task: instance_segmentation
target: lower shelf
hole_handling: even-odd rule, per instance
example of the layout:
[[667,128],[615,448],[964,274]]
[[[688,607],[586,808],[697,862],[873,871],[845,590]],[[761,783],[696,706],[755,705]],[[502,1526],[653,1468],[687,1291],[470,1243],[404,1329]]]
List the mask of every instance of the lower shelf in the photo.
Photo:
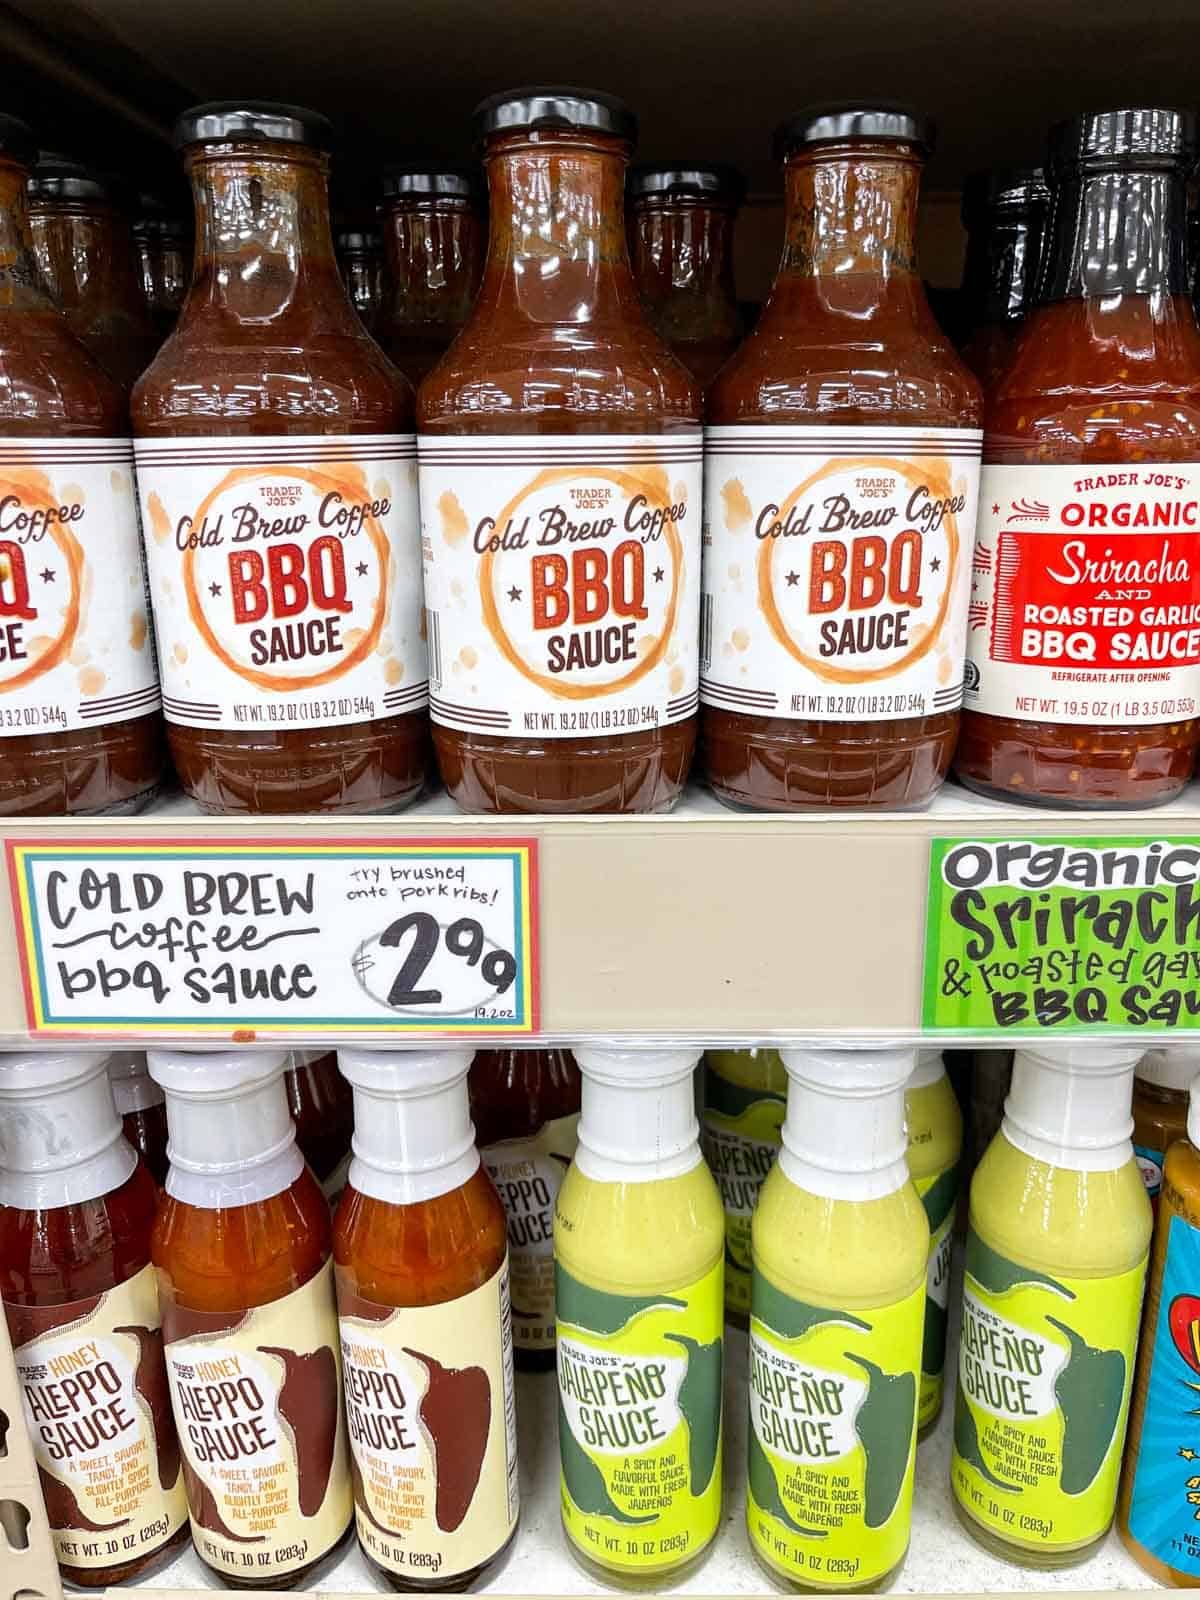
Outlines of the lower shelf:
[[[911,1545],[907,1561],[892,1592],[923,1595],[1151,1589],[1157,1586],[1131,1559],[1113,1533],[1087,1562],[1057,1575],[1001,1563],[975,1545],[956,1519],[949,1486],[949,1470],[953,1390],[951,1386],[939,1425],[918,1450]],[[480,1591],[518,1595],[586,1595],[598,1592],[598,1584],[571,1559],[560,1527],[554,1374],[517,1376],[522,1504],[521,1519],[508,1561],[480,1585]],[[738,1330],[727,1330],[725,1433],[725,1507],[722,1527],[706,1561],[679,1584],[677,1594],[744,1595],[780,1592],[750,1553],[744,1518],[747,1411],[747,1338]],[[335,1568],[319,1578],[321,1593],[374,1593],[381,1587],[353,1542]],[[144,1581],[146,1588],[192,1590],[217,1587],[191,1549]],[[953,1373],[956,1351],[950,1349],[947,1371]]]

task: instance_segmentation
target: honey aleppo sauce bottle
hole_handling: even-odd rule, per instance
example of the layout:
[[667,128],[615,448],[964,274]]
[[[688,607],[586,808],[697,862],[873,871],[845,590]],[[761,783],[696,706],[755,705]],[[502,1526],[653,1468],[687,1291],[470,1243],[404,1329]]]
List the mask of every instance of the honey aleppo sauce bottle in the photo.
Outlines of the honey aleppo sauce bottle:
[[555,1366],[555,1317],[553,1223],[556,1196],[576,1150],[582,1080],[570,1050],[499,1049],[476,1052],[468,1080],[471,1113],[481,1157],[505,1207],[507,1218],[514,1357],[517,1368],[548,1372]]
[[342,1050],[338,1061],[355,1089],[354,1158],[335,1224],[337,1288],[359,1542],[380,1577],[394,1590],[470,1589],[513,1539],[520,1508],[505,1212],[477,1152],[468,1107],[469,1050],[431,1048],[411,1051]]
[[989,396],[977,548],[973,573],[966,706],[955,771],[968,788],[1033,804],[1124,809],[1162,802],[1179,792],[1192,773],[1200,725],[1196,720],[1200,670],[1200,335],[1186,290],[1185,181],[1196,154],[1195,120],[1190,112],[1131,108],[1083,116],[1056,129],[1051,144],[1052,215],[1036,304],[997,390]]
[[760,321],[711,387],[707,403],[705,555],[701,679],[703,761],[710,784],[725,804],[757,810],[922,805],[946,777],[958,727],[981,434],[980,389],[941,333],[928,307],[914,254],[918,186],[931,129],[913,113],[887,104],[848,103],[803,110],[782,127],[776,141],[785,158],[786,232],[782,263]]
[[0,1055],[0,1289],[16,1362],[18,1387],[61,1575],[75,1585],[104,1588],[144,1574],[186,1538],[187,1508],[168,1396],[150,1239],[158,1194],[153,1180],[125,1138],[109,1092],[103,1052]]
[[300,1151],[332,1207],[343,1189],[349,1163],[353,1128],[353,1103],[351,1089],[338,1070],[336,1052],[294,1050],[289,1052],[285,1081],[289,1110],[296,1128],[296,1137]]
[[353,1510],[337,1335],[329,1209],[297,1146],[282,1081],[285,1051],[148,1052],[150,1071],[167,1095],[170,1168],[153,1235],[172,1406],[178,1429],[194,1544],[201,1559],[228,1585],[256,1590],[301,1586],[347,1534]]
[[386,269],[383,305],[376,334],[385,350],[416,386],[444,354],[466,321],[479,288],[487,240],[487,225],[479,177],[472,169],[433,165],[390,167],[383,177],[383,200],[380,211]]
[[150,361],[160,342],[143,300],[139,282],[139,265],[121,188],[116,181],[86,166],[55,157],[38,161],[31,170],[27,186],[30,226],[38,269],[75,334],[115,380],[128,390]]
[[692,757],[696,716],[701,497],[700,395],[698,387],[645,321],[631,273],[624,226],[624,171],[637,123],[623,103],[593,91],[531,87],[492,97],[476,109],[490,191],[489,247],[483,282],[468,322],[419,394],[421,494],[434,744],[447,789],[468,812],[654,812],[669,809],[681,792]]
[[227,812],[385,811],[409,804],[422,791],[428,768],[426,656],[421,629],[412,391],[367,333],[347,297],[334,260],[327,199],[329,124],[313,112],[261,102],[218,102],[187,111],[176,126],[197,201],[197,262],[176,330],[134,392],[133,407],[142,508],[171,751],[183,787],[206,811]]
[[745,182],[734,168],[721,164],[647,164],[632,169],[626,189],[631,209],[629,236],[635,279],[650,322],[705,390],[741,340],[742,326],[734,288],[732,247],[734,222],[745,193]]
[[140,809],[157,791],[165,763],[157,674],[149,628],[126,407],[120,390],[73,334],[42,283],[31,252],[24,189],[34,145],[29,129],[13,118],[0,118],[0,523],[0,817],[125,812]]
[[1015,349],[1024,320],[1033,303],[1050,195],[1040,166],[978,173],[969,177],[963,191],[962,218],[968,237],[962,292],[965,340],[959,349],[963,359],[990,394]]
[[386,290],[384,271],[382,238],[377,228],[355,224],[339,226],[334,233],[335,252],[340,273],[348,295],[363,324],[373,336],[378,337]]
[[159,1188],[165,1183],[168,1164],[167,1151],[168,1138],[165,1097],[161,1088],[151,1079],[144,1051],[122,1051],[111,1054],[107,1060],[107,1070],[114,1104],[121,1119],[125,1137],[142,1158]]

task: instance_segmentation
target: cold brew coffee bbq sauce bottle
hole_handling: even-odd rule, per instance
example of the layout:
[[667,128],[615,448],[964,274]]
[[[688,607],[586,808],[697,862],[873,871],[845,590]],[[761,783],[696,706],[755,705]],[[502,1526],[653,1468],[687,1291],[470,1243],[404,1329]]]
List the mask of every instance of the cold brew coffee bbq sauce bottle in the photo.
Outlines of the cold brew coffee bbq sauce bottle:
[[725,164],[681,163],[644,164],[631,170],[628,185],[630,249],[637,286],[652,325],[705,390],[741,340],[742,327],[733,278],[733,228],[746,189],[740,173]]
[[949,767],[959,720],[982,419],[981,391],[934,322],[916,265],[915,234],[919,178],[932,133],[920,116],[887,104],[846,103],[803,110],[781,128],[776,143],[785,160],[786,234],[780,269],[758,325],[718,376],[707,398],[704,579],[701,638],[702,760],[714,793],[728,805],[757,810],[923,805],[934,795]]
[[384,173],[380,211],[386,276],[376,338],[413,384],[419,384],[448,348],[468,318],[481,279],[487,240],[487,224],[480,176],[475,169],[437,165],[392,166]]
[[1200,673],[1200,335],[1186,288],[1185,181],[1196,154],[1196,123],[1190,111],[1124,109],[1082,116],[1054,130],[1050,149],[1051,221],[1037,301],[997,390],[988,397],[984,468],[971,598],[966,706],[955,766],[962,783],[981,792],[1038,805],[1127,808],[1163,802],[1179,791],[1192,773],[1200,725],[1196,720]]
[[72,333],[41,280],[32,254],[24,190],[34,146],[31,132],[16,119],[0,116],[0,551],[4,580],[0,587],[0,816],[129,812],[140,809],[159,787],[165,760],[157,676],[143,575],[128,419],[121,390]]
[[385,811],[411,803],[424,785],[427,767],[425,642],[421,634],[417,499],[411,389],[367,333],[339,278],[331,239],[327,191],[329,123],[302,108],[241,101],[202,105],[182,115],[175,130],[195,194],[197,231],[195,272],[175,332],[134,391],[140,496],[172,754],[184,789],[206,810],[227,813]]
[[962,292],[965,339],[961,346],[962,358],[984,386],[986,396],[993,391],[1015,349],[1025,318],[1033,305],[1050,197],[1042,168],[1030,167],[980,172],[968,178],[963,191],[962,218],[968,237]]
[[158,1299],[150,1249],[158,1189],[126,1139],[109,1091],[103,1052],[0,1055],[0,1295],[13,1347],[23,1416],[8,1419],[29,1431],[57,1560],[66,1581],[98,1589],[144,1575],[187,1537],[187,1506],[164,1366]]
[[427,1048],[414,1050],[342,1050],[338,1061],[354,1088],[356,1123],[353,1160],[334,1228],[338,1302],[354,1480],[357,1532],[364,1554],[386,1584],[397,1590],[469,1590],[507,1547],[516,1529],[519,1505],[516,1421],[505,1211],[476,1149],[465,1084],[472,1054],[468,1049]]
[[434,741],[443,778],[457,804],[472,812],[650,812],[668,810],[682,790],[692,755],[696,717],[701,495],[699,388],[646,322],[631,273],[624,225],[624,176],[637,124],[622,102],[592,91],[539,87],[493,96],[477,109],[490,191],[490,236],[483,282],[464,330],[419,390],[422,523]]
[[170,1169],[153,1236],[172,1407],[178,1430],[196,1554],[222,1582],[238,1588],[273,1589],[301,1587],[347,1534],[353,1511],[334,1290],[328,1203],[298,1150],[283,1083],[285,1051],[170,1052],[148,1051],[150,1071],[167,1096]]

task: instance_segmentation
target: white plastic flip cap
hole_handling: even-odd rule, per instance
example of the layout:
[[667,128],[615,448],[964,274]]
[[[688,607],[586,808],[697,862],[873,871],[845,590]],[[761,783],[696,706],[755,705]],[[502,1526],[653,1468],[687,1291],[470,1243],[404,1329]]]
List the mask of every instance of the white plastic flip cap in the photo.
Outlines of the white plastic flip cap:
[[137,1165],[137,1155],[125,1139],[106,1073],[107,1052],[54,1052],[11,1053],[0,1056],[0,1203],[26,1209],[45,1209],[92,1200],[123,1186]]
[[474,1054],[469,1047],[419,1047],[411,1049],[370,1050],[352,1049],[339,1051],[339,1068],[354,1090],[354,1131],[349,1183],[354,1190],[393,1205],[418,1204],[462,1186],[478,1171],[479,1162],[470,1115],[466,1079]]
[[1099,1045],[1083,1041],[1060,1045],[1041,1045],[1016,1051],[1011,1086],[1005,1105],[1003,1134],[1013,1145],[1037,1159],[1076,1170],[1113,1170],[1132,1157],[1130,1142],[1133,1126],[1131,1107],[1134,1068],[1143,1054],[1139,1047]]

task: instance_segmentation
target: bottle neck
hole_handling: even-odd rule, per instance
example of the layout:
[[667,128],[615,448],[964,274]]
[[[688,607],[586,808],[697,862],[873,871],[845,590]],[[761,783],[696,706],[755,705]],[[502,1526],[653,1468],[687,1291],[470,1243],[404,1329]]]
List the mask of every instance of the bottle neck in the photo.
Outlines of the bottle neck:
[[354,1083],[354,1128],[349,1183],[359,1193],[395,1205],[419,1204],[458,1189],[473,1177],[480,1164],[469,1107],[465,1066],[462,1074],[453,1081],[425,1089],[410,1088],[401,1093],[380,1091]]
[[632,232],[634,274],[642,301],[650,308],[681,294],[723,308],[735,304],[732,255],[733,213],[723,208],[696,204],[658,205],[643,203],[635,208]]
[[584,1070],[576,1163],[585,1177],[604,1182],[643,1183],[683,1176],[701,1162],[692,1070],[667,1081],[652,1079],[649,1083],[599,1081]]
[[1175,170],[1158,171],[1127,171],[1073,175],[1053,191],[1048,239],[1038,286],[1038,302],[1078,299],[1110,300],[1119,296],[1145,296],[1158,303],[1188,292],[1186,253],[1186,196],[1183,175]]
[[227,1096],[166,1092],[169,1169],[165,1186],[168,1196],[203,1210],[222,1210],[266,1200],[288,1189],[303,1172],[304,1161],[295,1141],[295,1129],[289,1112],[282,1072]]
[[269,323],[288,314],[319,318],[330,331],[357,333],[362,331],[338,274],[333,249],[327,187],[328,162],[319,152],[299,146],[263,145],[195,149],[187,158],[196,214],[195,263],[183,317],[216,310],[243,322]]
[[1042,207],[998,210],[969,231],[962,289],[970,327],[1019,321],[1031,307],[1035,293],[1045,219]]
[[87,1075],[0,1103],[0,1205],[42,1211],[93,1201],[125,1185],[137,1166],[137,1154],[124,1138],[103,1063]]
[[488,251],[476,308],[490,320],[498,314],[542,325],[587,325],[642,317],[628,253],[624,217],[624,189],[628,150],[622,141],[580,134],[520,134],[494,139],[485,157],[491,204]]
[[428,320],[433,306],[440,321],[465,320],[479,283],[483,255],[482,220],[469,201],[449,199],[391,206],[386,214],[383,229],[384,251],[393,304],[393,319],[398,323]]
[[782,1132],[781,1168],[787,1178],[806,1192],[830,1198],[852,1201],[876,1200],[897,1192],[909,1181],[906,1152],[904,1083],[884,1090],[850,1090],[792,1077]]
[[1007,1141],[1030,1157],[1056,1167],[1080,1171],[1108,1171],[1118,1169],[1131,1159],[1133,1065],[1114,1071],[1083,1070],[1076,1072],[1048,1067],[1017,1052],[1011,1085],[1005,1104],[1002,1132]]
[[25,189],[28,173],[26,168],[0,158],[0,312],[29,311],[57,314],[57,309],[39,273],[33,252]]

